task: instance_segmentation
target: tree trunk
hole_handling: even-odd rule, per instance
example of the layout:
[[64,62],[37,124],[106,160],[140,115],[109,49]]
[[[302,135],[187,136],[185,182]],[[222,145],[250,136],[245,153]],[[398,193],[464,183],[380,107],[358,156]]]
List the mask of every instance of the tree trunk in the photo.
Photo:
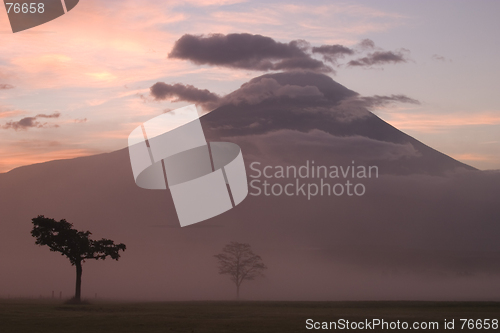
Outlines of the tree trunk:
[[238,284],[236,284],[237,290],[237,300],[239,300],[239,289],[240,285]]
[[82,269],[82,265],[81,261],[79,261],[75,264],[76,268],[76,287],[74,300],[78,302],[82,301],[81,300],[81,283]]

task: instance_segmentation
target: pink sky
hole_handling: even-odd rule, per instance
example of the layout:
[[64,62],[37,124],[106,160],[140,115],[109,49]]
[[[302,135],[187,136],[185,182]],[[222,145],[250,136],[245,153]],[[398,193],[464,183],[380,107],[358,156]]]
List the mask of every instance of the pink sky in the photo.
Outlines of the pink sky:
[[[233,1],[112,1],[82,0],[74,10],[53,21],[27,31],[12,35],[5,10],[0,9],[0,84],[13,85],[13,89],[0,89],[0,173],[22,165],[111,151],[126,147],[128,133],[139,124],[169,108],[180,107],[183,103],[155,102],[149,96],[149,87],[157,81],[190,84],[222,94],[231,92],[260,72],[194,65],[186,61],[167,59],[174,42],[185,33],[197,34],[243,32],[265,35],[284,42],[303,38],[314,45],[339,43],[350,47],[365,38],[371,38],[380,47],[391,50],[402,48],[410,50],[411,62],[382,68],[362,69],[339,68],[334,80],[365,96],[376,95],[404,94],[421,101],[421,105],[407,107],[393,106],[373,111],[383,119],[427,144],[461,161],[482,169],[500,169],[500,100],[495,83],[500,73],[497,58],[500,43],[495,43],[499,22],[490,15],[499,9],[497,3],[486,3],[478,9],[471,4],[457,4],[451,16],[444,17],[448,8],[445,2],[427,10],[415,4],[377,1],[333,2],[329,1],[288,3],[275,1],[255,2]],[[21,129],[3,128],[7,123],[42,114],[49,115],[55,112],[62,114],[57,118],[39,118],[40,128]],[[473,26],[466,35],[460,31],[462,18],[472,12],[469,18]]]

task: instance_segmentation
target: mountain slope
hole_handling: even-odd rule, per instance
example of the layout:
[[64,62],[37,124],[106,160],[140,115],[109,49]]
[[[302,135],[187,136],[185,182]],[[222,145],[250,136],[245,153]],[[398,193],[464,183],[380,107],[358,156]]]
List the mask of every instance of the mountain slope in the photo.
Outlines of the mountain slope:
[[[227,97],[225,105],[202,117],[203,128],[210,141],[226,141],[238,143],[242,148],[249,178],[264,181],[265,177],[255,178],[249,163],[257,161],[263,166],[292,165],[299,167],[309,161],[328,166],[371,165],[379,167],[380,178],[350,180],[364,184],[367,192],[362,196],[301,196],[249,195],[241,204],[226,213],[190,227],[180,228],[169,191],[140,190],[134,183],[127,149],[105,154],[25,166],[0,175],[0,266],[0,295],[48,295],[53,290],[62,290],[65,296],[72,294],[74,279],[73,268],[65,258],[35,245],[30,234],[30,219],[40,214],[58,219],[66,218],[79,229],[91,230],[96,238],[106,237],[127,244],[127,249],[120,261],[86,262],[83,268],[83,295],[145,299],[230,299],[234,291],[227,278],[218,275],[213,256],[229,241],[249,242],[269,267],[265,278],[242,286],[243,298],[256,299],[482,299],[500,298],[498,271],[500,264],[500,204],[500,173],[477,171],[430,148],[394,128],[361,107],[348,108],[344,102],[357,95],[324,75],[305,73],[267,75],[254,79]],[[296,179],[266,179],[282,186]],[[305,183],[318,183],[319,179],[297,179]],[[342,182],[346,179],[326,179],[331,183]]]

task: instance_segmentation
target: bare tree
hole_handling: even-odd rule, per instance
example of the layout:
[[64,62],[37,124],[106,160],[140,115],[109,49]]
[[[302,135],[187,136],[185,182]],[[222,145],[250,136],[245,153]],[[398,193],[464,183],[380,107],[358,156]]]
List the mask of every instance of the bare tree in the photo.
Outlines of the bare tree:
[[237,299],[239,299],[239,292],[241,283],[245,280],[253,280],[258,277],[263,275],[263,271],[267,269],[260,256],[253,253],[250,245],[245,243],[231,242],[224,247],[221,253],[213,256],[218,259],[219,267],[219,274],[225,274],[230,275],[230,280],[236,284]]

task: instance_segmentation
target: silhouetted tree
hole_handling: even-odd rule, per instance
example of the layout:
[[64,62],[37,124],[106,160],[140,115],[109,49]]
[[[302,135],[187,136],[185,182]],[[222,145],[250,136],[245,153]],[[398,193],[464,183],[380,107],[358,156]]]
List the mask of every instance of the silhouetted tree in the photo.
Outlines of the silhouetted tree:
[[74,301],[79,303],[81,299],[81,287],[82,263],[89,259],[100,259],[104,260],[108,256],[115,260],[120,258],[119,250],[125,251],[126,247],[123,243],[116,244],[111,240],[106,239],[96,240],[90,239],[91,232],[87,231],[83,232],[72,228],[73,224],[69,223],[64,219],[59,221],[39,215],[38,217],[32,219],[33,227],[31,234],[36,240],[36,245],[47,245],[51,251],[58,252],[67,257],[70,261],[72,265],[76,266],[76,287]]
[[224,247],[221,253],[213,256],[218,259],[219,267],[219,274],[226,274],[230,276],[231,281],[235,283],[236,287],[237,299],[239,299],[239,291],[241,283],[245,280],[254,280],[256,277],[263,276],[263,271],[267,268],[262,261],[261,256],[254,254],[249,244],[235,242],[231,242]]

